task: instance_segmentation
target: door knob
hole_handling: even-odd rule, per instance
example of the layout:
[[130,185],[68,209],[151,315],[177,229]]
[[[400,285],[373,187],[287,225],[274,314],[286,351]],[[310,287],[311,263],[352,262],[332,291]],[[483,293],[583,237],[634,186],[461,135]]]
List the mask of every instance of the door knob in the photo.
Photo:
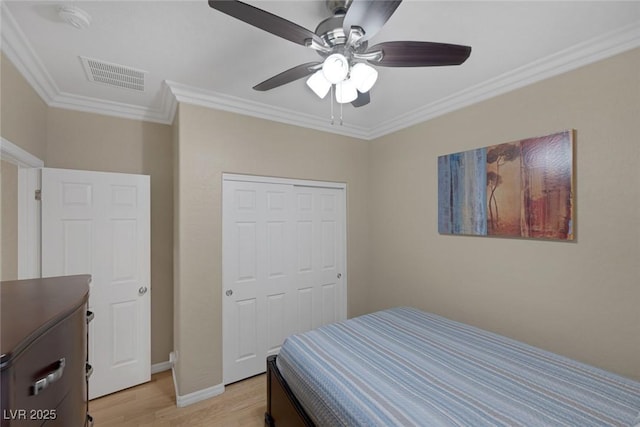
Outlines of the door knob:
[[230,289],[225,292],[226,296],[231,296],[233,294],[233,290]]
[[139,288],[138,292],[140,296],[144,295],[148,290],[149,289],[145,286],[143,286]]

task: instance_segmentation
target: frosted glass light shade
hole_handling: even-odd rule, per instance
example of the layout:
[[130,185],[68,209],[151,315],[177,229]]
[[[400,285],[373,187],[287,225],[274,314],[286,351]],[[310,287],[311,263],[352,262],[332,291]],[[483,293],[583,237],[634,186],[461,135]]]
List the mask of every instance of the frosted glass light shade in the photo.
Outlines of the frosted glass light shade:
[[355,84],[349,79],[336,84],[336,101],[339,103],[349,103],[357,99],[357,90]]
[[336,84],[345,80],[349,72],[349,65],[348,61],[344,55],[337,53],[331,55],[326,58],[323,64],[322,70],[326,79],[332,84]]
[[356,89],[362,93],[368,92],[372,88],[376,81],[378,76],[378,72],[372,67],[364,63],[356,63],[352,68],[350,74],[350,80],[354,82]]
[[306,83],[314,92],[319,98],[323,99],[329,91],[332,84],[326,79],[322,70],[317,70],[312,76],[307,79]]

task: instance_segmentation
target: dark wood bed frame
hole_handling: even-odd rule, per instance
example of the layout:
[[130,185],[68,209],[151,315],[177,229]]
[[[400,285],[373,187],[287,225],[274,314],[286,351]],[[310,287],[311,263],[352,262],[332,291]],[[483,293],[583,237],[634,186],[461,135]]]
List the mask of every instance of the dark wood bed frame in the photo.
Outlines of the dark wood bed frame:
[[315,425],[305,411],[298,400],[293,393],[279,371],[276,364],[277,355],[267,356],[267,410],[265,414],[265,427],[296,427],[300,426],[307,427],[315,427]]

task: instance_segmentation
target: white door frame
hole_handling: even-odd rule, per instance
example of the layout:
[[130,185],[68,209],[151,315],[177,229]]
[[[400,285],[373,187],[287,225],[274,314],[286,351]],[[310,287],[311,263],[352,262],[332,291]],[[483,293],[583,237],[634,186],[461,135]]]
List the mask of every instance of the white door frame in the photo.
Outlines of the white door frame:
[[0,136],[0,155],[1,159],[18,166],[18,279],[37,278],[41,277],[41,244],[40,240],[41,224],[41,216],[40,205],[35,196],[36,190],[40,189],[40,168],[44,167],[45,162],[4,138]]
[[[343,204],[344,208],[342,212],[343,216],[342,220],[344,225],[344,231],[342,234],[342,244],[344,249],[342,263],[344,269],[343,274],[344,285],[342,289],[343,294],[341,295],[343,303],[339,313],[343,319],[347,317],[347,307],[348,303],[347,298],[348,279],[347,264],[347,184],[338,182],[320,181],[295,179],[275,177],[226,173],[222,173],[222,181],[233,181],[284,184],[299,186],[340,189],[344,190],[343,193]],[[221,282],[224,277],[221,271]]]
[[223,173],[222,176],[222,181],[231,181],[254,182],[262,183],[285,184],[300,186],[305,186],[325,188],[347,189],[347,183],[323,181],[307,180],[264,176]]

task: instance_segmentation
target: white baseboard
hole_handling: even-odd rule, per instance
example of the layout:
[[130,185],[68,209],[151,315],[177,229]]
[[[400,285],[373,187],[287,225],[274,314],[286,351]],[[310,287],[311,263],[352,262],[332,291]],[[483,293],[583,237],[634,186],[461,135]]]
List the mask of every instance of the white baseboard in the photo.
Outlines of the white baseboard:
[[223,393],[225,388],[223,384],[219,384],[214,386],[185,395],[181,396],[176,394],[176,403],[178,407],[183,407],[205,400],[221,394]]
[[184,395],[179,395],[176,376],[175,364],[178,357],[177,352],[172,351],[169,356],[170,360],[167,363],[172,371],[173,380],[176,398],[176,403],[177,407],[184,407],[213,397],[222,394],[225,388],[223,383],[208,388]]
[[170,361],[167,361],[158,363],[151,365],[151,375],[161,372],[169,370],[172,368],[172,362]]

